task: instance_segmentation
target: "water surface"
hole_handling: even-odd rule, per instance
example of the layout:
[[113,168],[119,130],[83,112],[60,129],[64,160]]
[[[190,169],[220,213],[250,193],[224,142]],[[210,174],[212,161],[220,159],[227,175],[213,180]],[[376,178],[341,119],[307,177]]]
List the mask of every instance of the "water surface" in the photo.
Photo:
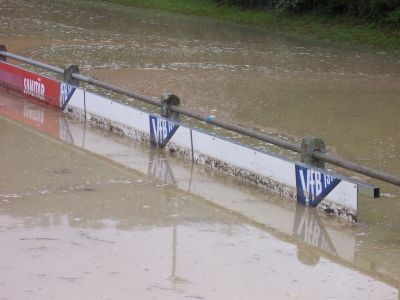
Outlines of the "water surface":
[[[217,22],[205,19],[82,1],[10,1],[0,0],[0,40],[10,51],[58,66],[74,63],[80,66],[81,72],[156,97],[169,90],[180,96],[184,106],[294,140],[310,134],[323,137],[331,153],[396,174],[400,174],[400,58],[396,55],[377,51],[347,48],[273,35],[246,27]],[[153,188],[153,179],[129,172],[127,176],[113,164],[85,165],[94,158],[87,154],[82,158],[69,148],[49,142],[36,137],[29,143],[31,134],[6,122],[1,124],[2,179],[1,190],[2,227],[19,228],[16,236],[3,229],[10,257],[6,261],[15,261],[18,237],[22,243],[28,236],[45,237],[50,234],[49,218],[60,225],[53,230],[55,236],[67,232],[64,240],[85,239],[74,226],[83,222],[84,229],[104,225],[106,237],[113,237],[120,232],[115,223],[126,223],[129,218],[142,220],[142,203],[137,210],[130,201],[126,207],[122,198],[149,199],[160,202],[169,197],[168,187]],[[343,272],[355,273],[354,268],[368,271],[390,286],[398,285],[400,241],[400,190],[368,179],[368,181],[383,186],[383,196],[380,200],[362,199],[360,206],[360,224],[348,232],[339,225],[340,241],[347,235],[352,242],[351,255],[333,254],[346,259],[352,267]],[[250,238],[268,233],[236,219],[233,215],[236,247],[220,248],[227,252],[234,251],[243,235],[250,228]],[[176,213],[150,211],[152,228],[164,222],[160,219]],[[263,221],[279,232],[288,232],[294,229],[281,222]],[[24,110],[31,119],[41,120],[42,113],[28,105]],[[221,266],[219,275],[209,277],[220,286],[226,286],[222,281],[227,269]],[[210,243],[222,238],[219,225],[215,225],[215,234],[209,234]],[[291,291],[281,297],[312,297],[306,287],[300,296]],[[204,277],[192,279],[196,291],[202,290],[200,284],[206,276],[203,272]],[[53,240],[26,240],[33,249],[35,243],[49,243]],[[255,284],[265,287],[262,283],[273,279],[261,275]],[[228,194],[213,199],[225,208],[228,203],[222,203]],[[89,290],[95,279],[87,284],[71,279],[65,283],[78,282]],[[256,218],[258,209],[251,209],[244,215]],[[25,268],[19,263],[18,276],[35,266]],[[225,178],[221,176],[206,182],[224,183]],[[127,226],[124,239],[137,230]],[[268,247],[258,253],[274,257]],[[189,293],[184,296],[210,298],[215,297]],[[196,203],[203,203],[194,196],[183,194]],[[292,206],[289,210],[293,223],[296,209]],[[97,216],[94,220],[83,218],[80,214]],[[323,258],[322,265],[336,265]],[[192,276],[200,276],[201,272],[187,271]],[[195,214],[202,210],[196,206],[190,210]],[[154,241],[162,233],[155,228]],[[273,197],[269,195],[257,198],[265,201]],[[282,275],[282,281],[289,282],[291,277]],[[247,293],[259,291],[250,285]],[[61,261],[62,253],[51,253]],[[286,249],[283,242],[277,241],[279,248]],[[21,197],[29,197],[29,202],[21,202]],[[55,205],[53,213],[44,209]],[[136,217],[120,217],[127,212]],[[267,214],[256,219],[272,219]],[[137,152],[149,156],[144,148]],[[357,298],[365,297],[361,288]],[[29,223],[34,211],[36,221]],[[327,290],[341,290],[330,285]],[[216,224],[225,218],[218,215]],[[201,216],[199,224],[209,217]],[[239,207],[242,216],[246,207]],[[181,190],[172,188],[173,195]],[[296,281],[303,276],[295,273]],[[214,209],[207,207],[205,215]],[[110,217],[113,208],[116,212],[114,217]],[[6,295],[12,296],[10,286]],[[190,225],[186,232],[195,230]],[[142,232],[138,240],[147,235]],[[241,273],[237,278],[247,278]],[[299,290],[293,282],[293,290]],[[121,276],[125,281],[130,276]],[[241,184],[235,182],[231,188]],[[43,219],[43,226],[37,219]]]

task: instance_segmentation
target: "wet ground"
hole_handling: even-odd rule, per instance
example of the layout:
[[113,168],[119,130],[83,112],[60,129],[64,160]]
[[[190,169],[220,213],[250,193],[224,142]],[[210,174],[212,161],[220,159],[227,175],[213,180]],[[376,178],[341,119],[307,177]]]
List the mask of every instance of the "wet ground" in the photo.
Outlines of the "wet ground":
[[0,241],[3,259],[0,265],[0,283],[1,299],[85,299],[89,298],[110,299],[127,299],[133,297],[144,299],[265,299],[265,295],[278,299],[398,299],[398,248],[374,240],[377,236],[365,234],[359,227],[326,215],[319,211],[303,207],[215,172],[163,154],[158,151],[64,117],[56,111],[30,103],[19,97],[2,92],[0,96],[0,129],[1,135],[0,154],[2,167],[0,197]]
[[[0,268],[0,299],[95,298],[123,299],[138,295],[143,299],[180,299],[263,298],[267,295],[277,299],[398,299],[400,245],[399,190],[383,184],[384,197],[379,200],[363,199],[360,205],[360,224],[353,226],[309,210],[304,210],[291,203],[216,173],[158,153],[90,128],[1,92],[0,137],[1,172],[0,199],[0,240],[3,258]],[[248,28],[201,19],[149,11],[75,1],[67,5],[60,1],[0,1],[0,42],[7,45],[10,51],[60,66],[77,63],[82,72],[156,97],[168,90],[180,96],[184,105],[226,119],[298,140],[305,135],[314,134],[324,138],[331,152],[399,175],[400,129],[400,61],[398,56],[370,50],[346,49],[314,42],[297,40],[268,34]]]

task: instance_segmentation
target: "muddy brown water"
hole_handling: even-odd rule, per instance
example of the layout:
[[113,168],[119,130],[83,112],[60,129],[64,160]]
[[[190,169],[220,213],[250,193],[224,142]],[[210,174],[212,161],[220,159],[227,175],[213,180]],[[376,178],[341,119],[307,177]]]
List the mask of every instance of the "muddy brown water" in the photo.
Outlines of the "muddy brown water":
[[[146,147],[129,144],[139,158],[125,167],[133,153],[115,163],[59,141],[57,137],[35,125],[42,118],[43,110],[2,93],[2,105],[20,112],[22,116],[11,122],[15,114],[8,114],[0,120],[1,145],[0,226],[2,262],[0,266],[0,299],[95,298],[123,299],[137,295],[143,299],[241,299],[245,298],[308,299],[338,298],[397,299],[400,275],[400,190],[383,184],[383,196],[380,200],[362,199],[360,206],[360,225],[349,225],[314,212],[303,211],[292,204],[236,181],[226,184],[224,176],[166,157],[151,166],[165,168],[166,160],[178,180],[171,182],[157,179],[149,166],[153,156]],[[161,12],[79,1],[72,1],[67,5],[61,1],[0,1],[0,42],[8,46],[10,51],[58,66],[74,63],[86,74],[157,97],[167,90],[180,96],[185,106],[295,140],[310,134],[323,137],[332,153],[396,174],[400,174],[400,59],[398,55],[377,51],[346,48],[265,33],[250,28]],[[87,134],[86,144],[116,139],[67,120],[70,130]],[[296,231],[293,224],[308,225],[311,231]],[[204,181],[212,188],[205,194]],[[190,177],[190,189],[183,185]],[[226,201],[237,194],[238,201]],[[45,112],[57,120],[62,117]]]

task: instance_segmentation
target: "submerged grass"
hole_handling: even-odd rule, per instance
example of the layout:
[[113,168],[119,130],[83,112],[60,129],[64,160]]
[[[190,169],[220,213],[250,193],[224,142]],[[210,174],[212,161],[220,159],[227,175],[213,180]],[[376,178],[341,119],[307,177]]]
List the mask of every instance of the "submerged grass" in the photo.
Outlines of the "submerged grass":
[[329,16],[318,14],[284,14],[278,11],[273,11],[242,10],[235,7],[223,5],[218,5],[211,0],[105,0],[108,2],[145,8],[150,8],[180,13],[206,17],[223,21],[254,26],[268,31],[288,34],[291,35],[299,35],[320,40],[329,41],[350,45],[361,46],[370,46],[381,49],[388,50],[400,50],[400,28],[382,24],[378,24],[365,20],[343,16]]

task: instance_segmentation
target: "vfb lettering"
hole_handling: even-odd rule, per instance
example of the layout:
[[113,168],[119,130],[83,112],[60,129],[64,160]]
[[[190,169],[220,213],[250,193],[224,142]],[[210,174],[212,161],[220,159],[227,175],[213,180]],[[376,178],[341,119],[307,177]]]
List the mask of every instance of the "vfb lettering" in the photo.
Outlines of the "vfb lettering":
[[24,78],[24,94],[27,95],[37,98],[41,100],[45,100],[45,85],[41,82],[41,78],[38,78],[37,81],[32,79],[26,78]]
[[178,128],[179,126],[167,120],[153,116],[150,116],[150,136],[151,144],[153,145],[157,145],[161,148],[163,148],[168,142],[172,137]]
[[296,176],[297,196],[297,200],[302,203],[313,206],[317,206],[339,183],[341,181],[330,175],[322,173],[321,172],[296,165]]
[[148,173],[148,175],[159,179],[166,183],[170,184],[174,184],[175,183],[175,179],[169,164],[168,165],[168,161],[164,158],[155,157],[153,152],[151,152],[149,160]]
[[60,96],[61,108],[63,111],[74,93],[76,89],[76,88],[65,83],[61,83],[60,88]]

